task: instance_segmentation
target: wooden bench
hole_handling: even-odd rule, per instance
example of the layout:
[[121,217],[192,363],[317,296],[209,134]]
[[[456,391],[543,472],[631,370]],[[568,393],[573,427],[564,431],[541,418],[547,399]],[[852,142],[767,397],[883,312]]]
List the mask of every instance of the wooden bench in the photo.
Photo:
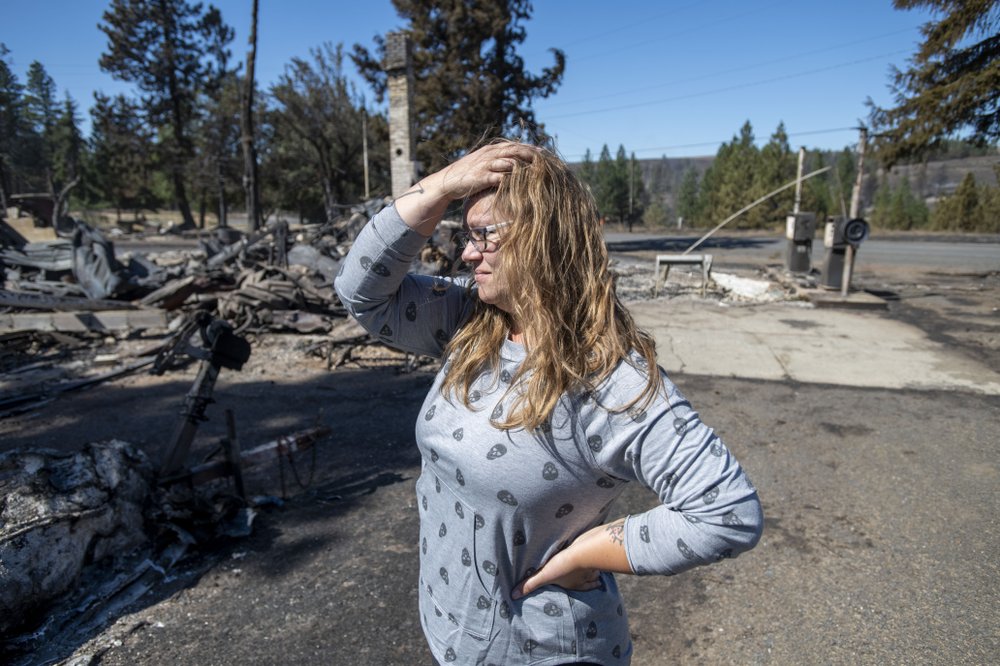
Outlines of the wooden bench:
[[656,280],[654,288],[654,295],[658,295],[660,289],[666,281],[670,268],[675,265],[700,265],[702,270],[701,296],[705,296],[707,286],[709,281],[712,262],[712,254],[668,254],[666,255],[657,255],[655,266]]

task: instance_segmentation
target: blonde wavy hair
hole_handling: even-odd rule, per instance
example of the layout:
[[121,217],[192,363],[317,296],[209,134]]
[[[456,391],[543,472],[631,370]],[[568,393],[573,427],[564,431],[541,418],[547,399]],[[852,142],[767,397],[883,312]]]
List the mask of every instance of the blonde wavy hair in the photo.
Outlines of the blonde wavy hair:
[[632,362],[630,354],[634,349],[645,361],[648,380],[643,390],[626,404],[606,407],[621,412],[641,402],[646,406],[661,386],[652,337],[639,329],[616,295],[596,204],[591,194],[558,156],[546,150],[539,150],[531,163],[518,163],[493,192],[492,209],[495,222],[511,222],[501,230],[501,245],[496,261],[502,269],[493,275],[508,292],[513,313],[478,300],[468,322],[455,334],[446,351],[451,365],[441,389],[445,397],[459,397],[469,409],[471,385],[484,370],[500,368],[500,350],[516,319],[525,335],[526,356],[505,394],[514,398],[502,421],[494,420],[495,427],[535,429],[545,424],[563,393],[594,391],[621,362]]

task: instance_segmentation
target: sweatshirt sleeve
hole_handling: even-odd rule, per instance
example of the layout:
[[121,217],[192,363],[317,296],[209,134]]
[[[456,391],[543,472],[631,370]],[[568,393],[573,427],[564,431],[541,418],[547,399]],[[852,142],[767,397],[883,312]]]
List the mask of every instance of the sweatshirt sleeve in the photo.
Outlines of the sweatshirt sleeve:
[[626,411],[615,411],[640,393],[646,381],[643,368],[622,363],[624,367],[615,373],[609,386],[598,392],[599,415],[588,428],[587,441],[599,469],[617,478],[638,481],[658,494],[661,504],[645,512],[625,518],[625,549],[631,568],[637,574],[676,574],[695,566],[734,557],[756,545],[762,532],[763,516],[756,490],[735,457],[660,369],[664,387],[648,407],[640,404]]
[[400,350],[439,357],[458,327],[471,311],[473,300],[464,281],[409,273],[410,265],[428,239],[406,225],[392,205],[377,213],[361,231],[343,262],[334,286],[341,301],[350,314],[367,330],[383,342]]

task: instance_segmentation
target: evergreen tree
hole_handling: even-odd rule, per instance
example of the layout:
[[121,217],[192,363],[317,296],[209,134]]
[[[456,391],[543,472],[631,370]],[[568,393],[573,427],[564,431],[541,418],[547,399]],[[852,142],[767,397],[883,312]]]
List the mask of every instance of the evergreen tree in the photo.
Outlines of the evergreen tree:
[[233,37],[233,30],[223,24],[219,29],[209,34],[206,44],[207,59],[201,94],[198,99],[194,125],[195,151],[198,157],[199,227],[204,228],[206,210],[210,192],[214,194],[219,227],[229,226],[227,217],[230,197],[226,187],[239,183],[240,176],[236,154],[240,132],[239,117],[239,86],[236,69],[229,66],[230,50],[226,47]]
[[21,136],[22,150],[22,176],[24,184],[32,191],[37,192],[47,191],[48,186],[48,174],[51,168],[54,148],[52,136],[58,116],[58,105],[56,99],[56,84],[39,61],[33,61],[29,67],[23,100],[24,120],[24,131]]
[[977,231],[984,230],[989,226],[983,214],[983,210],[980,205],[980,198],[975,178],[970,171],[965,176],[952,196],[944,197],[937,203],[932,216],[932,226],[937,229],[964,231]]
[[9,51],[4,44],[0,43],[0,217],[5,216],[9,203],[9,196],[14,193],[14,172],[20,156],[20,142],[24,120],[23,103],[23,88],[12,70],[7,58]]
[[676,207],[677,215],[683,219],[683,223],[689,226],[696,225],[699,221],[699,180],[697,172],[693,167],[688,167],[685,171],[678,193]]
[[[732,141],[721,146],[712,165],[706,172],[702,180],[700,208],[703,214],[703,222],[712,225],[717,224],[760,196],[755,176],[759,168],[760,152],[754,144],[754,136],[751,124],[748,120],[742,127],[738,136],[734,136]],[[761,226],[767,218],[759,209],[753,209],[734,224],[753,227]]]
[[580,168],[579,174],[580,180],[589,186],[593,190],[596,178],[596,167],[593,161],[591,152],[589,148],[587,148],[582,162]]
[[657,200],[652,200],[644,209],[642,215],[643,224],[648,227],[662,227],[667,226],[670,221],[670,214],[665,204]]
[[886,182],[879,188],[875,197],[875,205],[871,215],[872,225],[877,228],[906,230],[923,228],[927,225],[929,214],[926,204],[913,194],[908,178],[904,177],[896,187],[892,187]]
[[[409,35],[412,41],[415,82],[412,111],[417,137],[417,155],[428,173],[440,169],[480,140],[504,134],[524,124],[534,135],[543,133],[542,126],[537,127],[531,101],[551,95],[561,82],[565,65],[564,52],[552,48],[555,63],[537,75],[527,72],[517,50],[527,35],[523,23],[529,19],[532,9],[529,0],[489,0],[473,3],[462,0],[392,0],[397,12],[407,22]],[[381,65],[385,52],[384,37],[375,36],[375,56],[360,45],[355,45],[352,58],[364,77],[371,83],[381,101],[386,90],[386,77]]]
[[626,222],[628,207],[628,171],[624,147],[620,145],[614,160],[606,143],[602,148],[596,167],[595,178],[596,186],[594,190],[595,199],[599,210],[602,216],[613,218],[620,222]]
[[85,142],[79,128],[78,106],[67,92],[61,111],[57,117],[51,135],[51,162],[48,179],[49,191],[54,203],[54,220],[61,219],[67,206],[69,193],[82,179],[82,161],[84,157]]
[[[761,149],[753,196],[746,203],[763,196],[796,178],[797,166],[797,158],[790,149],[784,123],[780,122],[767,144]],[[782,223],[788,214],[792,212],[794,203],[794,189],[790,188],[746,213],[755,217],[760,225]]]
[[[342,47],[325,44],[323,48],[311,50],[312,62],[294,58],[271,90],[274,107],[271,116],[275,134],[274,139],[284,153],[296,153],[314,169],[315,181],[321,190],[326,220],[331,222],[338,217],[340,205],[358,200],[362,192],[362,117],[366,112],[363,101],[344,75]],[[369,142],[369,155],[377,155],[389,152]],[[369,126],[377,114],[368,112]],[[384,177],[377,181],[376,187],[387,182]]]
[[924,25],[922,31],[925,39],[905,71],[895,70],[891,86],[895,107],[880,109],[869,100],[872,127],[876,130],[874,143],[881,160],[889,166],[904,158],[917,155],[959,131],[969,130],[973,139],[981,143],[998,141],[1000,136],[1000,4],[996,0],[893,0],[897,9],[928,8],[940,17]]
[[110,98],[100,93],[95,93],[95,103],[91,110],[92,126],[90,141],[92,160],[91,176],[93,189],[101,199],[115,208],[118,222],[123,210],[131,210],[137,215],[141,209],[155,208],[157,203],[150,184],[152,138],[141,116],[141,107],[122,95]]
[[645,208],[648,202],[648,196],[643,181],[641,168],[636,159],[634,152],[631,152],[628,162],[628,183],[629,193],[628,226],[630,232],[632,231],[633,225],[636,220],[643,219]]
[[629,215],[629,166],[624,146],[620,144],[617,150],[614,165],[608,185],[610,197],[610,204],[619,222],[628,223],[630,233],[632,222]]
[[108,36],[108,46],[100,61],[101,68],[117,79],[137,84],[142,93],[147,117],[161,132],[163,157],[169,172],[177,205],[183,218],[183,228],[194,227],[185,180],[185,172],[193,154],[193,144],[190,130],[195,117],[196,101],[204,81],[210,80],[211,70],[203,58],[213,45],[230,41],[233,33],[223,22],[220,12],[211,5],[205,11],[201,3],[192,5],[184,0],[112,0],[110,9],[105,12],[99,28]]
[[69,193],[80,181],[83,140],[79,130],[76,104],[68,95],[61,106],[56,100],[56,84],[39,61],[33,61],[29,67],[23,105],[25,125],[20,139],[23,153],[22,164],[26,185],[37,192],[47,192],[53,203],[53,225],[63,217]]
[[849,148],[844,147],[837,155],[834,167],[835,178],[832,185],[834,210],[840,215],[848,216],[853,186],[856,179],[857,167],[855,153]]

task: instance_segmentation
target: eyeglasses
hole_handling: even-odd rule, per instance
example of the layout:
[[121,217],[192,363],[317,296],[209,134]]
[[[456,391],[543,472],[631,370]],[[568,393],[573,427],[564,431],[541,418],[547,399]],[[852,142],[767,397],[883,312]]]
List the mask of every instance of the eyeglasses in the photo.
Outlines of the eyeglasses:
[[510,222],[503,222],[484,227],[473,229],[465,228],[460,232],[454,235],[453,239],[457,247],[462,251],[470,242],[478,253],[494,252],[498,249],[500,240],[496,232],[498,229],[509,226]]

